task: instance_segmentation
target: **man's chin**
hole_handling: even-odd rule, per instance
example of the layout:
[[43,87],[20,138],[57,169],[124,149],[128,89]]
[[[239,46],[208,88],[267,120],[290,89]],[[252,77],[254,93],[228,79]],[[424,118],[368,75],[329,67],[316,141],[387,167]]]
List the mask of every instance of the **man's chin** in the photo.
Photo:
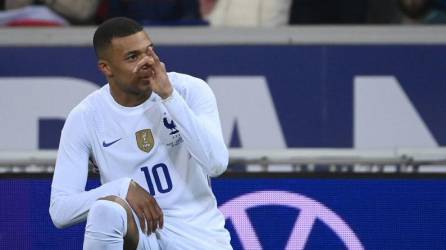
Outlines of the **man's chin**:
[[138,89],[142,92],[144,92],[151,91],[151,87],[150,82],[149,80],[140,80],[139,84],[138,85]]
[[138,81],[138,85],[141,86],[150,86],[150,78],[139,78]]

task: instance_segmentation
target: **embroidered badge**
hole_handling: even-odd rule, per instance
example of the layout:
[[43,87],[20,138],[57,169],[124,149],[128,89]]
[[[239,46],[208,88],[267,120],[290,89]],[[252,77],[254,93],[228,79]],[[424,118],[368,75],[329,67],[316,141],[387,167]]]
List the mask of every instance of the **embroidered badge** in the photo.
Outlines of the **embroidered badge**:
[[149,153],[154,146],[154,139],[152,133],[153,132],[149,129],[145,129],[135,132],[137,144],[140,150],[145,151],[143,152]]

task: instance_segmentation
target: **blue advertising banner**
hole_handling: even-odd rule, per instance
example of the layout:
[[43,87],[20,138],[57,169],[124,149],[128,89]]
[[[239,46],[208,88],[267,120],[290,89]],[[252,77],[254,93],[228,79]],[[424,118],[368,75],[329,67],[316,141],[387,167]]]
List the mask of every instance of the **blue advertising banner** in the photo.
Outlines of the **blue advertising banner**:
[[[226,226],[230,232],[234,249],[360,249],[429,249],[446,249],[446,220],[445,179],[412,178],[410,179],[381,177],[363,178],[289,178],[241,177],[235,178],[223,177],[212,180],[213,189],[219,203],[219,207],[226,216]],[[2,193],[0,200],[0,224],[1,232],[0,249],[82,249],[84,223],[64,229],[56,229],[52,224],[48,213],[51,178],[32,179],[15,177],[11,179],[0,179],[0,189]],[[92,187],[98,185],[98,180],[91,178],[87,186]]]
[[[163,45],[156,48],[169,70],[190,74],[207,80],[217,96],[225,140],[232,147],[257,148],[314,147],[434,147],[446,145],[445,117],[446,103],[446,78],[444,72],[446,65],[446,45],[258,45],[167,46]],[[0,115],[11,116],[4,124],[0,149],[40,149],[57,148],[60,130],[68,111],[86,95],[107,82],[96,67],[96,59],[92,47],[0,47],[0,80],[3,100]],[[24,130],[28,134],[26,142],[16,140],[16,134]],[[54,102],[46,106],[38,102],[43,99]],[[85,92],[75,92],[87,85]],[[31,105],[43,105],[31,110]],[[8,115],[17,110],[13,116]]]

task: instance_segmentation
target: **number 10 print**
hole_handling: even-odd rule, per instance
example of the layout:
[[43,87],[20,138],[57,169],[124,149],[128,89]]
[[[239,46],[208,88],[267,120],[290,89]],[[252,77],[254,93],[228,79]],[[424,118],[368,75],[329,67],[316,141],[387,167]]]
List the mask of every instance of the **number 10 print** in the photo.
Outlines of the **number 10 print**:
[[[145,177],[148,185],[149,191],[149,193],[153,196],[156,194],[152,179],[154,180],[156,187],[158,193],[166,193],[172,190],[172,183],[170,175],[168,169],[166,165],[162,163],[160,163],[155,165],[151,168],[151,171],[149,171],[149,167],[146,166],[141,168],[141,171],[144,172]],[[164,182],[164,183],[161,182],[161,178],[163,178]]]

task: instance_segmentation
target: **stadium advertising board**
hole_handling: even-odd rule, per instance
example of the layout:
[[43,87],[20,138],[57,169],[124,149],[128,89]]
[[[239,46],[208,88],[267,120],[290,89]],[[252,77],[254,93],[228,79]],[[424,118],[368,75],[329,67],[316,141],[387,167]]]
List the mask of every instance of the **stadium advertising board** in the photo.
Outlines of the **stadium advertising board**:
[[[326,179],[310,178],[306,179],[290,178],[223,178],[213,179],[213,190],[219,202],[219,207],[226,217],[226,224],[231,234],[234,250],[263,249],[268,250],[291,249],[415,249],[446,249],[446,212],[445,189],[446,179],[416,179],[380,178],[358,179],[352,178]],[[84,223],[61,230],[54,227],[48,213],[49,195],[51,183],[49,179],[0,179],[0,189],[2,193],[0,200],[0,222],[1,234],[0,249],[82,249]],[[98,180],[89,180],[89,187],[98,185]]]
[[[184,72],[207,80],[217,96],[225,141],[232,147],[255,148],[318,147],[392,148],[396,146],[413,147],[433,147],[446,145],[445,93],[446,87],[444,72],[446,61],[444,45],[303,45],[197,46],[159,46],[157,50],[170,71]],[[2,90],[0,101],[0,117],[9,117],[2,122],[0,149],[42,149],[57,148],[61,126],[70,109],[89,93],[106,82],[97,68],[93,48],[72,46],[67,47],[0,47],[0,82]],[[22,60],[29,56],[33,60]]]

